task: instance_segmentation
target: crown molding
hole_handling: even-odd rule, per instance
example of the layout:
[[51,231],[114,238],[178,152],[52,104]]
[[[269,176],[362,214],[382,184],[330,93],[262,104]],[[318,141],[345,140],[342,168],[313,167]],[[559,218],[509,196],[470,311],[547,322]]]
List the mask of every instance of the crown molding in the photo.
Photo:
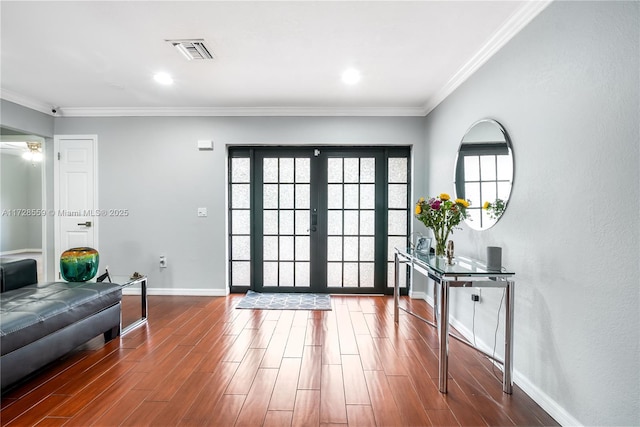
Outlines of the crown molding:
[[52,105],[48,104],[42,102],[26,96],[16,93],[12,91],[0,88],[0,98],[5,100],[49,115],[54,116],[52,112]]
[[117,108],[88,108],[64,107],[59,109],[59,115],[66,117],[112,117],[135,116],[424,116],[423,107],[356,107],[352,108],[336,107],[183,107]]
[[425,116],[434,109],[482,66],[497,52],[505,45],[554,0],[529,0],[519,10],[515,12],[499,30],[497,30],[481,49],[476,52],[454,75],[437,94],[425,103],[423,110]]
[[509,19],[456,73],[437,94],[420,107],[297,107],[293,106],[285,107],[95,107],[58,107],[56,115],[52,113],[52,106],[42,102],[4,89],[0,89],[0,98],[55,117],[127,117],[136,116],[140,117],[163,116],[366,116],[370,117],[393,116],[423,117],[427,115],[452,93],[554,0],[529,0],[517,11]]
[[419,117],[425,115],[422,107],[352,107],[348,108],[342,107],[56,107],[57,113],[52,113],[52,106],[5,89],[0,89],[0,98],[43,113],[57,117],[141,117],[164,116],[311,116],[401,116]]

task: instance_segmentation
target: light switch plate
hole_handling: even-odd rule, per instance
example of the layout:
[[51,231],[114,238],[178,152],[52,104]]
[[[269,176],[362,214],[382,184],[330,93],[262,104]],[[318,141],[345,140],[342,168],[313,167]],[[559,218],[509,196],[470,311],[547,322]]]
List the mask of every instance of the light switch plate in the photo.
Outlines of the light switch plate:
[[200,217],[206,217],[208,216],[207,209],[208,208],[202,207],[197,209],[197,216]]

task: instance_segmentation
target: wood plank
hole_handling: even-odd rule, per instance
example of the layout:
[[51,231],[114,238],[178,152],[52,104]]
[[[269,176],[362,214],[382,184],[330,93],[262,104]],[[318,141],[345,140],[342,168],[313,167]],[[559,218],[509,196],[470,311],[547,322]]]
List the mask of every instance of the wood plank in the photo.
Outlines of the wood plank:
[[[199,394],[194,400],[186,412],[183,417],[182,422],[191,425],[209,425],[215,409],[224,392],[237,370],[239,363],[229,362],[221,362],[212,374],[208,374],[206,383]],[[207,374],[200,373],[202,376]]]
[[181,388],[183,384],[193,373],[205,355],[201,353],[190,353],[183,358],[181,363],[172,370],[170,372],[169,376],[171,380],[160,383],[146,399],[150,401],[167,401],[171,399],[177,391]]
[[320,423],[320,400],[321,394],[319,390],[298,390],[296,396],[291,426],[294,427],[317,427]]
[[450,409],[446,409],[438,410],[427,410],[427,414],[432,422],[434,426],[458,426],[460,425],[458,421],[454,416]]
[[5,422],[4,419],[2,425],[8,427],[30,426],[36,424],[46,417],[51,409],[58,407],[62,403],[69,400],[71,396],[53,394],[44,399],[32,408],[32,410],[25,412],[9,422]]
[[371,337],[376,338],[383,338],[388,336],[386,329],[386,325],[382,324],[379,320],[379,316],[375,313],[364,313],[364,318],[367,324]]
[[484,411],[478,411],[471,403],[455,381],[448,381],[448,391],[446,395],[447,403],[452,412],[460,425],[467,426],[465,425],[483,426],[488,425],[480,414]]
[[282,310],[275,329],[274,334],[289,334],[291,327],[293,323],[294,315],[294,311],[290,310]]
[[394,399],[386,376],[383,371],[365,371],[364,373],[368,391],[371,401],[371,405],[377,426],[398,426],[402,424],[402,417],[399,409]]
[[361,311],[350,311],[349,313],[354,334],[356,335],[370,335],[369,331],[364,315]]
[[252,314],[252,310],[237,310],[239,313],[231,317],[228,322],[226,322],[225,327],[224,334],[231,335],[236,335],[240,334],[250,320]]
[[131,372],[127,375],[122,377],[110,387],[104,390],[104,392],[93,396],[93,400],[87,404],[69,420],[69,425],[85,426],[90,425],[93,420],[102,415],[108,410],[117,402],[119,397],[126,393],[135,387],[137,383],[141,381],[147,374],[139,372]]
[[356,340],[360,357],[361,362],[364,370],[382,370],[383,368],[382,364],[379,359],[375,345],[371,336],[362,334],[364,335],[356,335]]
[[[48,415],[56,417],[72,417],[93,401],[99,395],[116,383],[132,369],[133,362],[126,362],[117,364],[117,361],[113,361],[104,366],[94,365],[91,375],[87,375],[85,387],[81,388],[74,394],[71,400],[50,411]],[[74,384],[81,383],[83,378],[80,378],[67,384]],[[61,392],[56,392],[56,394],[66,394]],[[106,368],[106,372],[101,370]],[[96,375],[101,372],[101,375]]]
[[237,395],[226,394],[221,397],[213,411],[213,413],[208,425],[213,426],[233,426],[242,408],[246,395],[243,394]]
[[347,305],[338,305],[336,308],[336,318],[338,329],[338,335],[341,354],[358,354],[358,349],[350,316]]
[[269,404],[268,410],[276,410],[293,411],[299,376],[301,365],[301,358],[284,358],[277,375],[277,380]]
[[262,425],[266,416],[269,405],[270,398],[271,398],[278,374],[278,370],[274,369],[259,369],[251,388],[248,393],[245,400],[241,411],[239,414],[235,424],[237,426],[248,426],[250,427]]
[[389,339],[390,338],[373,338],[373,342],[377,352],[378,357],[383,367],[384,372],[388,375],[401,375],[405,376],[408,374],[403,359],[399,357]]
[[263,368],[279,368],[282,360],[286,345],[288,336],[288,333],[276,333],[275,330],[267,347],[263,358],[260,367]]
[[194,346],[193,352],[203,352],[207,353],[212,350],[216,349],[219,342],[224,338],[228,341],[233,342],[232,336],[224,335],[224,323],[219,319],[208,331],[201,336],[199,340]]
[[347,423],[346,407],[342,369],[342,365],[322,365],[321,389],[320,402],[320,423]]
[[[157,370],[157,374],[152,375],[148,375],[136,385],[135,389],[148,390],[154,390],[158,385],[163,383],[166,378],[175,367],[180,365],[180,363],[184,358],[192,349],[192,347],[184,346],[176,346],[171,350],[167,350],[168,352],[162,360],[158,363],[149,363],[145,360],[138,363],[138,369],[133,369],[132,372],[148,372]],[[140,369],[141,365],[146,365],[146,368]]]
[[179,425],[181,420],[200,393],[209,382],[212,375],[194,371],[191,374],[178,389],[164,407],[152,416],[153,420],[150,425]]
[[364,426],[362,427],[374,426],[376,425],[374,416],[373,411],[370,405],[351,405],[347,404],[347,411],[348,423],[349,427],[356,426]]
[[34,427],[57,427],[65,425],[69,420],[68,418],[54,417],[46,417],[41,420],[41,421],[34,425]]
[[143,401],[129,416],[119,425],[124,426],[151,426],[153,421],[154,416],[164,408],[165,408],[168,402],[160,401]]
[[333,312],[322,312],[323,318],[323,338],[322,343],[323,353],[322,364],[341,364],[341,354],[337,323],[335,315]]
[[368,394],[366,382],[360,358],[358,355],[342,355],[342,364],[344,387],[346,405],[370,405],[370,399]]
[[298,385],[298,389],[315,389],[319,390],[321,386],[322,358],[322,346],[305,346],[301,364]]
[[[438,379],[431,378],[427,372],[423,369],[421,365],[414,363],[409,378],[419,397],[424,408],[428,410],[448,410],[449,408],[447,404],[446,396],[447,395],[439,392],[438,383]],[[407,359],[407,363],[411,363],[411,361]]]
[[250,389],[265,352],[265,349],[248,349],[245,357],[240,364],[235,374],[229,384],[224,394],[241,394],[246,395]]
[[263,427],[282,427],[291,426],[293,414],[293,411],[268,411],[264,422]]
[[[198,371],[211,373],[216,369],[219,363],[224,357],[233,344],[237,336],[231,335],[224,335],[220,332],[221,335],[215,345],[210,349],[204,352],[204,356],[201,362],[197,368]],[[192,353],[201,352],[197,346],[193,348]]]
[[267,348],[271,338],[275,330],[277,324],[277,320],[266,320],[262,322],[261,326],[258,331],[251,343],[250,342],[249,348]]
[[120,399],[106,412],[94,421],[94,425],[105,426],[119,425],[125,421],[125,419],[129,417],[144,400],[149,393],[149,390],[136,390],[134,389],[122,395]]
[[250,346],[256,336],[256,330],[252,329],[242,329],[235,340],[223,358],[224,361],[233,362],[241,362],[245,355],[247,350]]
[[306,320],[305,318],[303,326],[292,326],[287,341],[283,355],[283,357],[302,358],[305,341],[306,327]]
[[[323,324],[324,322],[322,317],[314,317],[307,319],[307,327],[305,337],[305,346],[322,346],[324,341],[324,333]],[[314,313],[318,313],[317,311]]]
[[155,351],[162,355],[164,349],[163,345],[169,347],[173,347],[177,344],[172,340],[170,340],[174,331],[172,328],[159,328],[161,329],[151,331],[147,334],[144,343],[132,351],[127,356],[127,360],[134,361],[140,361],[151,354]]
[[404,376],[387,376],[390,389],[406,425],[430,426],[432,423],[425,411],[418,395],[412,385],[408,377]]

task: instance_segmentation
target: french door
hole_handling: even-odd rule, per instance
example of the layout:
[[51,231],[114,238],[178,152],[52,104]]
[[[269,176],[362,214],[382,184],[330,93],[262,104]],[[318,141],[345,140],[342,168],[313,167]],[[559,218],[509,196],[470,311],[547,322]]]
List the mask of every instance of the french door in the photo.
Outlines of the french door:
[[[230,274],[232,291],[252,290],[270,292],[384,293],[389,290],[390,243],[406,245],[408,219],[408,193],[409,189],[408,148],[347,148],[329,147],[313,148],[299,147],[234,148],[230,152]],[[392,176],[404,176],[401,183],[391,184]],[[404,174],[388,169],[404,167]],[[389,198],[390,189],[395,193]]]

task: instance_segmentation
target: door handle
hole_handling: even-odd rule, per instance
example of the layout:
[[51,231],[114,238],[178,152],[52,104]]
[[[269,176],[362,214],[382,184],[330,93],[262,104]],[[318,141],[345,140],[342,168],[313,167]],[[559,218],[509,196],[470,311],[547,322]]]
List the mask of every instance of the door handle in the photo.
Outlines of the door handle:
[[76,225],[81,226],[91,227],[92,226],[92,222],[91,221],[87,221],[84,223],[79,223]]
[[311,231],[315,232],[317,229],[317,209],[313,209],[313,212],[311,218]]

